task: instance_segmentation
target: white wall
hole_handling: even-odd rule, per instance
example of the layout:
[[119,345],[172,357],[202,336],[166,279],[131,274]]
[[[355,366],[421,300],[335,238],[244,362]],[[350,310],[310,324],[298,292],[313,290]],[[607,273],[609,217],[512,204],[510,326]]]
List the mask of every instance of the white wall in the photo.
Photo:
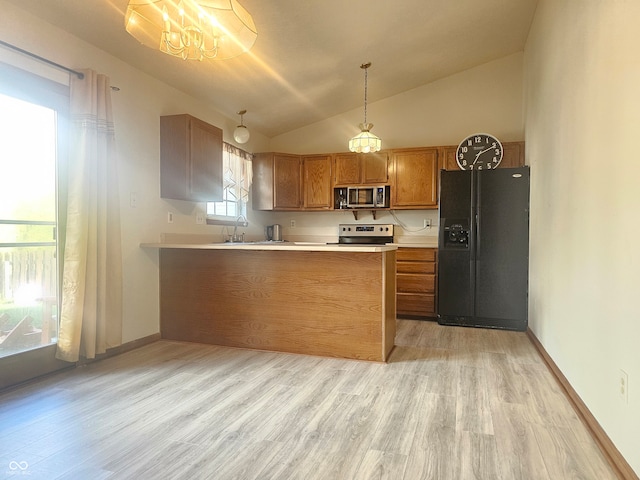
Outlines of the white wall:
[[[159,242],[161,233],[167,232],[206,235],[215,240],[222,239],[220,227],[196,225],[195,216],[198,211],[204,211],[205,204],[160,199],[159,192],[159,117],[164,114],[189,113],[223,129],[225,141],[232,142],[232,133],[238,120],[226,118],[200,101],[170,87],[71,35],[26,13],[12,5],[0,0],[0,39],[71,68],[91,68],[110,77],[112,85],[118,86],[121,90],[112,94],[120,185],[124,288],[123,342],[127,342],[159,332],[158,251],[139,248],[140,242]],[[0,61],[14,64],[18,63],[25,69],[35,69],[57,79],[61,77],[59,71],[47,72],[49,68],[0,46]],[[251,150],[268,150],[268,139],[257,132],[252,132],[251,142],[242,147]],[[249,219],[253,226],[249,231],[262,236],[261,217],[250,212]],[[129,202],[130,192],[137,192],[138,208],[131,208]],[[167,211],[175,212],[173,225],[167,225]],[[182,60],[176,59],[178,67]]]
[[[451,145],[456,145],[468,135],[478,132],[492,133],[503,141],[521,141],[524,137],[524,123],[522,97],[522,68],[523,54],[517,53],[383,100],[368,104],[366,119],[374,124],[373,132],[381,138],[383,149],[392,148]],[[348,151],[348,140],[359,132],[358,126],[363,120],[363,106],[335,117],[272,138],[270,148],[274,151],[293,153],[319,153]],[[370,94],[375,71],[370,71],[369,90]]]
[[[530,300],[529,325],[569,381],[635,471],[640,473],[640,321],[639,293],[640,283],[640,257],[638,252],[640,193],[638,182],[640,175],[637,140],[640,129],[640,30],[636,27],[640,13],[640,2],[585,0],[540,0],[525,52],[526,153],[532,174]],[[620,399],[618,381],[620,368],[629,373],[628,404]]]

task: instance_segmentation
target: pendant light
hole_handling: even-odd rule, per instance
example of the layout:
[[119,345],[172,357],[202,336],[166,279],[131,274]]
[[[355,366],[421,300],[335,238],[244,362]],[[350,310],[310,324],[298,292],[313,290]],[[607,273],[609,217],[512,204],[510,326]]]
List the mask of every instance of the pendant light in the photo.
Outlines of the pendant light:
[[237,112],[240,116],[241,120],[240,125],[238,125],[233,134],[235,141],[240,144],[244,144],[248,141],[250,137],[250,133],[246,126],[244,126],[243,121],[243,115],[246,114],[246,110],[242,110]]
[[373,124],[367,122],[367,73],[368,69],[371,65],[371,61],[360,66],[360,68],[364,70],[364,122],[359,125],[361,132],[349,141],[349,150],[353,152],[363,153],[378,152],[381,148],[381,139],[369,131],[373,128]]

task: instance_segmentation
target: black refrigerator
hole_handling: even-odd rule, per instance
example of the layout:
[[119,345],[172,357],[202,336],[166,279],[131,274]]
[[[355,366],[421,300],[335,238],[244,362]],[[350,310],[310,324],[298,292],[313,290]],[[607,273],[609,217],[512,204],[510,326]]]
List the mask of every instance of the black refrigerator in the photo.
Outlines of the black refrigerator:
[[528,321],[529,201],[529,167],[520,167],[490,170],[468,171],[441,171],[440,179],[438,273],[438,323],[445,325],[458,325],[497,328],[522,331],[526,330]]

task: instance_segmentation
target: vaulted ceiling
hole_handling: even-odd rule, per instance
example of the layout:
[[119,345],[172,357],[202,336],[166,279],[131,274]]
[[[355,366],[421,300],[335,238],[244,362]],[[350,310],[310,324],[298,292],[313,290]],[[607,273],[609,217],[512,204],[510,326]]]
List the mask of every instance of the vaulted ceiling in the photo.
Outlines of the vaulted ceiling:
[[252,15],[258,31],[257,41],[249,53],[227,60],[184,61],[141,45],[125,31],[123,22],[128,0],[7,0],[17,6],[73,34],[164,82],[206,102],[230,118],[239,118],[235,112],[246,108],[245,124],[271,137],[362,106],[363,102],[363,71],[359,68],[362,63],[373,62],[368,74],[369,102],[392,96],[473,67],[523,50],[538,0],[238,0]]

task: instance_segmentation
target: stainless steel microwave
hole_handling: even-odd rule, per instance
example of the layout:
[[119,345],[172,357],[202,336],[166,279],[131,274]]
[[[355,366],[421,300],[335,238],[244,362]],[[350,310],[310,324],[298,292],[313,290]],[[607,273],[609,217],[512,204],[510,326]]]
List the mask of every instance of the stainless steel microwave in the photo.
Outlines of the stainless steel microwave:
[[389,208],[389,186],[360,186],[358,187],[348,187],[347,189],[346,208]]

